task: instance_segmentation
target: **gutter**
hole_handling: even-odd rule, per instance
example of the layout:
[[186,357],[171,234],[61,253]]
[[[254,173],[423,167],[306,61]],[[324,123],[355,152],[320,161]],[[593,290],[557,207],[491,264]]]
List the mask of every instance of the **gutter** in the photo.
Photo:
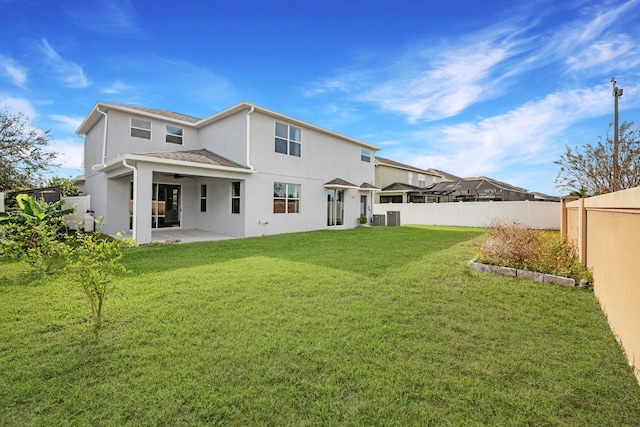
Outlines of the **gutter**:
[[137,200],[138,196],[137,191],[137,178],[138,180],[137,173],[138,171],[136,167],[127,163],[127,159],[122,159],[122,165],[127,168],[133,170],[133,195],[132,218],[132,237],[137,243]]
[[107,135],[108,119],[108,115],[104,112],[99,109],[99,106],[96,106],[96,111],[104,116],[105,118],[103,137],[102,157],[101,159],[102,163],[98,164],[92,166],[92,170],[96,170],[101,167],[105,167],[106,165],[106,153]]
[[252,170],[254,170],[253,166],[251,166],[250,161],[250,152],[251,130],[251,116],[254,111],[255,111],[255,107],[251,106],[247,113],[247,120],[246,143],[246,165]]

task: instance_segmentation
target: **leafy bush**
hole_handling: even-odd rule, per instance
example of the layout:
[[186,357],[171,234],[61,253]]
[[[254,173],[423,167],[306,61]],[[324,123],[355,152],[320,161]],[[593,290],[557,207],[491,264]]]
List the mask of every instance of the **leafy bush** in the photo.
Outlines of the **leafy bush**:
[[480,262],[539,272],[572,278],[579,282],[583,281],[589,284],[593,283],[593,277],[587,268],[579,262],[576,246],[556,231],[540,231],[528,229],[516,221],[509,222],[495,221],[489,229],[489,236],[480,248],[476,258]]
[[62,206],[64,202],[60,201],[50,205],[25,194],[21,194],[16,197],[18,210],[11,212],[0,212],[0,255],[4,258],[25,261],[30,267],[29,276],[41,276],[56,271],[59,267],[69,248],[66,244],[67,228],[64,222],[64,216],[73,212],[73,209],[63,210]]
[[110,279],[113,274],[124,270],[121,260],[125,248],[135,244],[132,239],[113,239],[98,232],[68,232],[63,218],[74,210],[61,210],[62,202],[58,202],[51,205],[38,201],[33,197],[22,194],[17,197],[19,211],[0,214],[0,257],[28,262],[31,268],[30,275],[63,272],[68,280],[81,286],[89,301],[96,330],[102,327],[102,313]]

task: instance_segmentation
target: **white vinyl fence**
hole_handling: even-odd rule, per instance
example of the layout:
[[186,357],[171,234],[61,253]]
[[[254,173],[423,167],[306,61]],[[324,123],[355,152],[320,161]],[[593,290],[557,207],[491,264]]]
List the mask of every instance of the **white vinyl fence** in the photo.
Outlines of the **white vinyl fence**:
[[74,230],[78,228],[78,225],[84,226],[84,216],[87,211],[91,209],[90,206],[90,196],[61,197],[64,201],[63,209],[75,208],[75,215],[68,215],[65,220],[69,228],[74,229]]
[[522,201],[509,201],[505,202],[462,202],[440,203],[374,204],[374,215],[384,215],[386,219],[388,211],[400,212],[400,224],[483,227],[489,226],[495,220],[511,221],[516,220],[524,226],[533,229],[560,229],[561,209],[560,203],[550,202]]

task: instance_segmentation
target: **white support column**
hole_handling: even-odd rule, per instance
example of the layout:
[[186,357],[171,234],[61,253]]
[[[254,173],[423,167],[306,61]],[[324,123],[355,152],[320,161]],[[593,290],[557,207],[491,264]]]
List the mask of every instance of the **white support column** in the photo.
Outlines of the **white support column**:
[[134,217],[136,222],[134,226],[136,230],[136,239],[138,244],[152,243],[152,195],[153,173],[152,169],[140,163],[138,166],[137,178],[133,184],[136,191],[134,191]]

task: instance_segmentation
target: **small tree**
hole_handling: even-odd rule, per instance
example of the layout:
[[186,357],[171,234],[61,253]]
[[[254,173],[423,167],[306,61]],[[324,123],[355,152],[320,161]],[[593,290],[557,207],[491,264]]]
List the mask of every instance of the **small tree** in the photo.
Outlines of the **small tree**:
[[45,185],[45,187],[60,187],[60,192],[62,197],[79,196],[79,189],[78,187],[71,178],[67,178],[55,176],[50,179]]
[[78,231],[75,235],[73,249],[70,253],[65,270],[66,277],[72,282],[81,286],[91,307],[92,317],[96,331],[102,328],[102,317],[104,305],[108,291],[111,278],[114,273],[126,271],[122,263],[123,249],[134,244],[133,239],[111,239],[99,233]]
[[47,150],[50,137],[49,130],[43,130],[33,127],[23,113],[11,114],[4,108],[0,113],[0,191],[5,191],[26,188],[33,188],[39,182],[43,172],[55,164],[57,153]]
[[603,142],[601,137],[596,145],[586,144],[580,148],[567,146],[565,152],[555,164],[561,167],[555,181],[558,188],[587,196],[592,196],[640,186],[640,133],[638,129],[633,130],[633,123],[625,121],[620,125],[617,152],[617,157],[613,139],[609,132]]

